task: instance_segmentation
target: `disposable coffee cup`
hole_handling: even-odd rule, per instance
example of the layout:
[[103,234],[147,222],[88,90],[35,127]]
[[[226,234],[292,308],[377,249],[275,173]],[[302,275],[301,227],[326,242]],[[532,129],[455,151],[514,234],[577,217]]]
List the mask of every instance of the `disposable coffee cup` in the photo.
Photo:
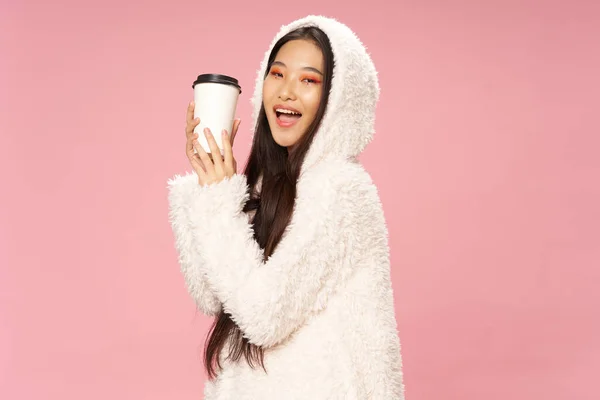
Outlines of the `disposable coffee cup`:
[[237,79],[225,75],[217,74],[202,74],[197,77],[193,84],[195,108],[194,111],[194,118],[200,118],[200,123],[193,131],[199,135],[198,140],[203,149],[208,153],[212,153],[204,134],[204,130],[207,126],[211,131],[223,156],[222,130],[226,130],[231,136],[238,99],[241,92],[241,88]]

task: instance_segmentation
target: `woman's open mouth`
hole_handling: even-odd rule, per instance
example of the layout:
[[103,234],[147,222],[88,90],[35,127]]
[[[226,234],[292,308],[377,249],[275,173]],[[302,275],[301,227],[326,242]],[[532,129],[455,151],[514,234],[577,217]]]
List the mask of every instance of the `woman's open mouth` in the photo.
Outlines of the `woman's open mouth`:
[[295,110],[287,108],[279,107],[275,107],[274,109],[276,116],[277,123],[280,127],[287,128],[292,126],[302,117],[301,113]]

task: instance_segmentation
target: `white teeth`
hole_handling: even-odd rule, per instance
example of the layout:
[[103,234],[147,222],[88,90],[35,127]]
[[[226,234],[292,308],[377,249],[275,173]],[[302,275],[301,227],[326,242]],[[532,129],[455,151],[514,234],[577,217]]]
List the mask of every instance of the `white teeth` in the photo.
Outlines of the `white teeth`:
[[274,111],[281,113],[293,115],[301,115],[301,114],[290,110],[284,109],[277,109]]

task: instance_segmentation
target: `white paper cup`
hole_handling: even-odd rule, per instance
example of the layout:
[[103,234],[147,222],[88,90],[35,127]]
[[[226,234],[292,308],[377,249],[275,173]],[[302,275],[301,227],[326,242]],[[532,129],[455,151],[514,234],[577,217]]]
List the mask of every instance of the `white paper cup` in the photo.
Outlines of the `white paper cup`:
[[194,99],[195,105],[194,114],[194,118],[199,117],[201,122],[193,131],[199,135],[198,140],[203,149],[208,153],[212,153],[204,134],[204,130],[207,126],[210,129],[221,152],[223,155],[222,134],[222,130],[226,130],[231,136],[238,98],[241,92],[241,88],[237,79],[225,75],[215,74],[202,74],[197,77],[192,86],[194,90]]

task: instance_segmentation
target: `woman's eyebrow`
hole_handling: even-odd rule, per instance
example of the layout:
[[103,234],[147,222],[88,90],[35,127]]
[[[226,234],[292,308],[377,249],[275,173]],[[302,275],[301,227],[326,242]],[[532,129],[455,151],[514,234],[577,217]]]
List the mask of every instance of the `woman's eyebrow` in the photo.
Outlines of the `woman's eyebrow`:
[[306,67],[302,69],[304,70],[311,71],[316,73],[322,76],[323,76],[323,73],[317,69],[313,67]]
[[[314,72],[322,76],[323,76],[323,73],[316,68],[312,67],[304,67],[303,70]],[[282,67],[287,68],[286,64],[280,61],[275,61],[270,65],[273,66],[277,65]]]

